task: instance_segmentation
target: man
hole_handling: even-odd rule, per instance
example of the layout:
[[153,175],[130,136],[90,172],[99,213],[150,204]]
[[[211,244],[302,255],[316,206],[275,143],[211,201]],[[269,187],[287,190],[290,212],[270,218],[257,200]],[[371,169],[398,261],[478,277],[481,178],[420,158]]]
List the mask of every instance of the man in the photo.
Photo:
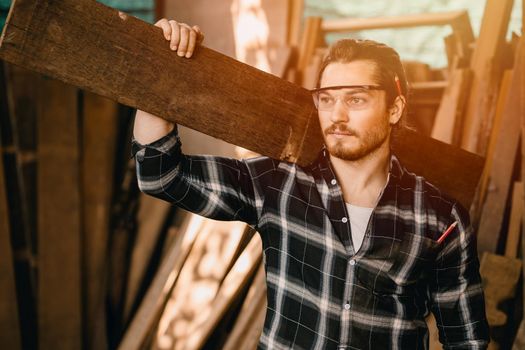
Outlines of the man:
[[[134,131],[134,146],[140,190],[190,211],[213,219],[245,221],[257,229],[262,239],[268,291],[268,307],[259,349],[428,349],[428,332],[424,319],[431,310],[435,314],[442,344],[451,349],[485,349],[488,342],[488,332],[475,238],[465,209],[422,178],[407,171],[390,151],[391,134],[406,112],[407,82],[398,54],[387,46],[371,41],[342,40],[332,46],[322,66],[318,86],[313,95],[324,137],[325,147],[315,162],[305,167],[264,157],[240,160],[209,156],[185,156],[174,125],[142,111],[137,112]],[[201,35],[198,28],[163,19],[157,23],[180,56],[190,57]]]

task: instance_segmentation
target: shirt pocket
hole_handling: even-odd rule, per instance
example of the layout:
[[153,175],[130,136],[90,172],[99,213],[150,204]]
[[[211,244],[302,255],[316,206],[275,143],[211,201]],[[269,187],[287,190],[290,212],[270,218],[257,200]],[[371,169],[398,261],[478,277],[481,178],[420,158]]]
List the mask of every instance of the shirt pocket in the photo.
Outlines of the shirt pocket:
[[438,243],[431,239],[417,234],[409,233],[405,233],[402,240],[394,242],[393,251],[389,258],[381,259],[377,259],[370,265],[364,264],[358,269],[357,274],[360,283],[375,295],[382,296],[390,295],[405,296],[412,296],[417,292],[417,287],[425,278],[428,272],[430,271],[437,252]]

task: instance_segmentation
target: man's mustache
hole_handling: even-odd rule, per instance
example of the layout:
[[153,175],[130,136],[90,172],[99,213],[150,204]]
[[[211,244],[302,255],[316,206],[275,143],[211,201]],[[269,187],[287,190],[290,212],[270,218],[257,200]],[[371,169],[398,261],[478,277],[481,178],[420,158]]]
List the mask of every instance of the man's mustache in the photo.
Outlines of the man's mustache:
[[348,134],[352,136],[357,136],[358,134],[356,131],[348,127],[344,124],[332,124],[332,125],[324,130],[324,134],[327,135],[333,133],[343,133]]

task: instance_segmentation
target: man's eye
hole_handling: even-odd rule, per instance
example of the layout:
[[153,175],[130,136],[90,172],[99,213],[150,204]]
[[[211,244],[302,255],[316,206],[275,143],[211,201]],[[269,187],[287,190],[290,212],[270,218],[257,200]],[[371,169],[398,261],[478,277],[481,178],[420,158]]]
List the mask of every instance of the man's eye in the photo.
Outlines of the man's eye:
[[332,102],[333,100],[334,99],[328,96],[320,96],[319,99],[320,102],[324,104],[327,104]]
[[352,104],[360,104],[366,101],[362,98],[360,97],[356,97],[354,96],[352,97],[348,97],[346,100],[347,103]]

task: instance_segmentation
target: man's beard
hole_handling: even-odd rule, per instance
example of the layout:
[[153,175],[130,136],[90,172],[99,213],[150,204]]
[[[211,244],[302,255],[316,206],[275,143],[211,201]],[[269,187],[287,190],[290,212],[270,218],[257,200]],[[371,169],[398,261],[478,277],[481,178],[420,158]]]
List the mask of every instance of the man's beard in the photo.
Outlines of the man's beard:
[[[388,120],[386,123],[382,123],[360,134],[354,130],[349,128],[344,124],[334,124],[324,130],[325,142],[328,151],[330,155],[343,160],[352,161],[356,161],[364,158],[371,154],[384,144],[384,143],[388,138],[390,131]],[[336,131],[348,133],[351,135],[345,136],[339,140],[336,139],[335,142],[327,142],[330,133]],[[346,146],[343,139],[348,137],[356,137],[358,144],[355,146]]]

